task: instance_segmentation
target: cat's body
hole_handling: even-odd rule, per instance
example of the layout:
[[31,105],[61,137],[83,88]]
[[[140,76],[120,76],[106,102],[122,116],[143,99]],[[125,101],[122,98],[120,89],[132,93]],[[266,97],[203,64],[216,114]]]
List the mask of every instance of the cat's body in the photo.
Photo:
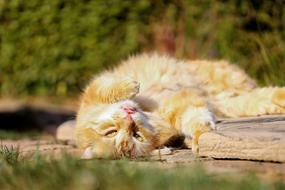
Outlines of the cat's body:
[[230,117],[255,116],[266,114],[276,114],[285,113],[285,88],[257,88],[256,84],[240,69],[235,66],[223,61],[181,61],[165,56],[143,54],[130,58],[112,70],[107,71],[94,78],[84,91],[77,117],[76,139],[79,146],[85,150],[84,157],[98,157],[113,156],[118,157],[124,155],[133,157],[146,155],[155,148],[163,146],[172,136],[182,135],[188,138],[193,138],[192,148],[194,152],[198,152],[198,139],[201,134],[215,128],[215,114]]

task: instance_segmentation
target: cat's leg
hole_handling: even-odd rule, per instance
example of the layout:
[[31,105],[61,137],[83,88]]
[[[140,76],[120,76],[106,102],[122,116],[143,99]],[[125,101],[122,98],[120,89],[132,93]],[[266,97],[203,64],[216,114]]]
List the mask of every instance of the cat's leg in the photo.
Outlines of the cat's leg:
[[247,92],[237,96],[225,98],[213,102],[216,108],[223,114],[228,117],[256,116],[262,115],[273,114],[285,114],[285,87],[269,87],[267,88],[257,88],[249,92]]
[[199,138],[202,134],[216,128],[215,127],[215,118],[213,113],[211,112],[207,103],[199,93],[193,90],[187,89],[183,89],[175,94],[173,97],[169,98],[159,111],[160,115],[165,118],[168,122],[187,138],[192,138],[192,150],[194,153],[198,153],[198,142]]
[[131,98],[135,96],[139,91],[139,83],[136,81],[128,77],[122,78],[114,78],[113,76],[105,74],[105,75],[97,78],[92,81],[87,87],[84,91],[82,99],[82,103],[84,104],[105,103],[112,103]]

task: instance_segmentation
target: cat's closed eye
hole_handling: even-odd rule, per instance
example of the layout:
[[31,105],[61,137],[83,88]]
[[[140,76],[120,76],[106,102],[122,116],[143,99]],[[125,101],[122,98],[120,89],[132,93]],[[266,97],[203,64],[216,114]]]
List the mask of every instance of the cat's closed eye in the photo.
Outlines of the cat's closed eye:
[[112,129],[108,131],[105,133],[105,136],[110,137],[112,137],[116,135],[118,131],[116,129]]

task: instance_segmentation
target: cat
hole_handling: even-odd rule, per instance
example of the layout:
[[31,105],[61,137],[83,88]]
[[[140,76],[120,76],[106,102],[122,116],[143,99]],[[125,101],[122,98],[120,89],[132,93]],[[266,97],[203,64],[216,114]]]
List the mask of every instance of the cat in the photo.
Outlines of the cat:
[[119,65],[96,76],[87,86],[81,96],[79,109],[77,113],[75,137],[78,146],[84,150],[82,158],[101,157],[111,157],[115,158],[126,157],[137,157],[149,155],[155,148],[162,147],[174,137],[182,136],[188,139],[192,139],[192,152],[199,153],[199,136],[204,133],[216,129],[216,116],[229,117],[235,117],[256,116],[268,114],[280,114],[285,113],[285,87],[273,87],[259,88],[255,82],[238,67],[225,61],[217,61],[197,60],[193,61],[179,60],[168,56],[152,53],[154,54],[143,54],[130,57]]

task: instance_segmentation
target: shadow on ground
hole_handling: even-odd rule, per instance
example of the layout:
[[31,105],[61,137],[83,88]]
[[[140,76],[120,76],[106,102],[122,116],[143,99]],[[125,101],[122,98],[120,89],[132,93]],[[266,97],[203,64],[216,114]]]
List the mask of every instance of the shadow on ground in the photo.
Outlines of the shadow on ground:
[[46,132],[50,133],[54,135],[57,127],[62,123],[68,120],[75,119],[75,113],[74,111],[53,107],[55,108],[36,107],[30,106],[24,105],[26,106],[21,106],[15,109],[0,110],[0,129],[5,130],[21,132],[26,131],[39,131]]

